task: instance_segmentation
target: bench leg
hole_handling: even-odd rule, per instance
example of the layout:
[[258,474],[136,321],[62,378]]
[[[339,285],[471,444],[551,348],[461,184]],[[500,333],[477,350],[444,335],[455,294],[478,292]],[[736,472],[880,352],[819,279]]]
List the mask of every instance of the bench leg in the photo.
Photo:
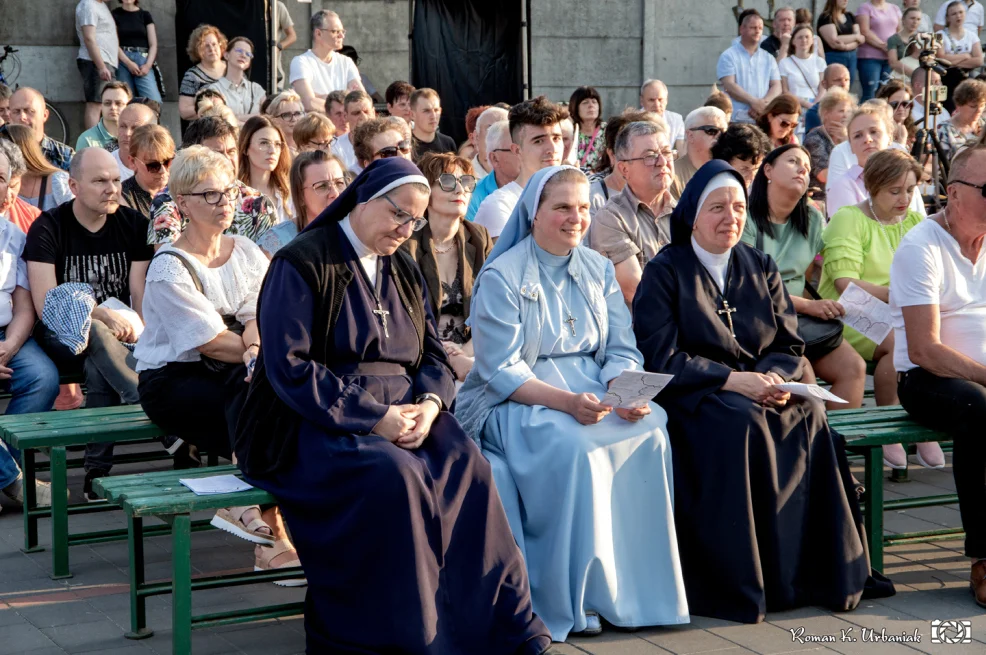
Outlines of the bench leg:
[[38,517],[30,515],[31,510],[36,509],[36,490],[35,451],[29,448],[21,450],[21,467],[23,476],[24,500],[23,510],[24,528],[24,547],[21,552],[28,553],[42,552],[45,548],[38,546]]
[[871,568],[883,573],[883,566],[884,532],[883,528],[884,520],[883,467],[882,448],[878,446],[866,450],[864,457],[865,467],[865,480],[866,492],[864,496],[864,523],[870,550]]
[[126,638],[135,640],[150,637],[154,632],[146,627],[146,596],[138,593],[142,588],[145,582],[145,572],[143,519],[139,517],[128,516],[128,527],[130,586],[131,631],[125,634]]
[[185,655],[191,652],[191,553],[191,522],[189,513],[172,516],[172,554],[173,574],[172,578],[173,592],[173,655]]
[[68,504],[66,495],[67,485],[67,472],[66,449],[62,447],[51,447],[50,452],[50,468],[52,505],[51,509],[52,551],[52,579],[60,579],[72,577],[69,567],[68,516],[67,510]]

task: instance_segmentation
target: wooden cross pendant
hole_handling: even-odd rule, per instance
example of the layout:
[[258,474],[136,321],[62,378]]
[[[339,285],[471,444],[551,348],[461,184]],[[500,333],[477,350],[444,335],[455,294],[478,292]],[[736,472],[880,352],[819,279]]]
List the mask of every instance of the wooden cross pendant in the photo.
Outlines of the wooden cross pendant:
[[575,324],[577,320],[570,312],[569,316],[564,322],[569,324],[572,336],[576,336]]
[[385,335],[385,337],[389,338],[389,333],[387,323],[387,317],[390,312],[383,309],[381,304],[378,301],[377,308],[371,312],[376,315],[380,318]]
[[735,308],[731,308],[727,300],[723,299],[724,308],[717,311],[717,315],[725,315],[732,338],[736,336],[734,330],[732,315],[734,313],[737,311]]

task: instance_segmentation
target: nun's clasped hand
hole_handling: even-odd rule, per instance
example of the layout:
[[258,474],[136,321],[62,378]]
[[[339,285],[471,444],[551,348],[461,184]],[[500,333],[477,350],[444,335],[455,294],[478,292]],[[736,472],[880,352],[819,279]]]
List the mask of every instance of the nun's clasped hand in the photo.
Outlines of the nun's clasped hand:
[[730,374],[722,388],[725,391],[731,391],[745,396],[766,407],[783,407],[790,398],[790,393],[777,390],[774,385],[785,383],[783,379],[775,373],[741,372],[735,371]]

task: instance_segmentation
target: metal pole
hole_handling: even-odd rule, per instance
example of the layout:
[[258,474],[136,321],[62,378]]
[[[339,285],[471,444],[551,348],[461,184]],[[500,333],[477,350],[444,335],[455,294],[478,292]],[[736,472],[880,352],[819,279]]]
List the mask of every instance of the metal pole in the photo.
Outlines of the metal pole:
[[277,19],[277,0],[267,0],[267,23],[269,31],[268,37],[269,41],[270,61],[270,66],[268,72],[268,83],[269,94],[276,94],[277,90],[277,77],[280,61],[280,52],[276,46],[278,42],[279,27]]
[[408,23],[408,81],[410,82],[414,79],[413,68],[413,42],[414,20],[414,0],[409,0],[408,3],[409,8]]

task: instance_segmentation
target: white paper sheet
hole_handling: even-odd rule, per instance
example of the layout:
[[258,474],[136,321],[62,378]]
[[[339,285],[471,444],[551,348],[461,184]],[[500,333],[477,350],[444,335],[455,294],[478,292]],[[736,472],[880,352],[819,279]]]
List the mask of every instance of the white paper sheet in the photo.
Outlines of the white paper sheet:
[[102,303],[100,307],[111,310],[122,316],[132,327],[134,331],[134,335],[139,338],[143,331],[144,325],[136,311],[116,298],[112,296]]
[[776,389],[789,392],[794,395],[811,398],[818,398],[826,401],[830,401],[840,403],[846,403],[849,402],[833,394],[827,390],[815,384],[793,383],[775,384]]
[[853,283],[849,284],[839,300],[847,314],[840,320],[878,344],[882,343],[890,333],[892,329],[892,319],[889,305],[876,298],[863,289]]
[[192,491],[197,495],[209,495],[231,493],[253,489],[252,485],[245,482],[234,475],[220,475],[215,476],[185,479],[179,479],[180,483]]
[[623,371],[612,383],[607,393],[600,403],[609,407],[629,409],[642,407],[656,396],[670,381],[673,375],[652,373],[641,371]]

